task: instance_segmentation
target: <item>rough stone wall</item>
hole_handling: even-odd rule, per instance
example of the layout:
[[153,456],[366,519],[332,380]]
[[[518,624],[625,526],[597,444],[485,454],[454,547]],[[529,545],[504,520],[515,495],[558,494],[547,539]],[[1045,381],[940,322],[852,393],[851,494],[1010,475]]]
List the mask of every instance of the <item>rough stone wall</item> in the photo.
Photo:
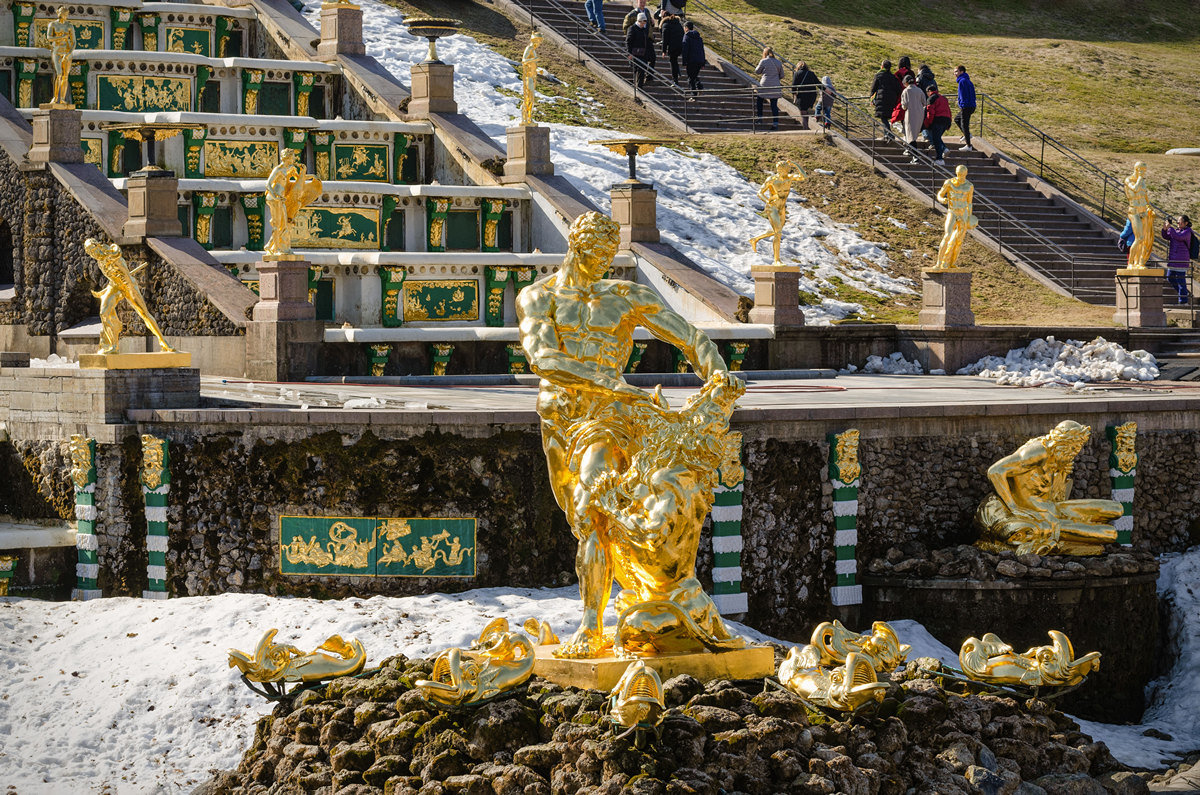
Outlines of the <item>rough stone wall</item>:
[[[143,293],[154,317],[165,335],[198,336],[236,336],[244,333],[244,329],[238,327],[198,290],[172,267],[146,247],[140,246],[126,254],[132,268],[143,261],[150,261],[145,272],[138,277],[141,281]],[[122,320],[128,318],[132,328],[144,329],[143,325],[126,303],[122,303]],[[149,333],[143,330],[134,333]]]
[[7,223],[11,236],[14,283],[16,290],[15,301],[0,304],[0,325],[9,325],[18,323],[24,298],[23,279],[23,236],[24,182],[13,161],[4,157],[0,157],[0,219]]
[[98,585],[106,596],[140,596],[147,585],[146,573],[147,555],[145,548],[146,527],[138,471],[141,458],[140,442],[137,436],[128,436],[122,444],[98,444],[96,451],[97,484],[95,494],[97,515],[96,532],[99,544],[98,555],[100,570]]
[[1135,523],[1133,536],[1135,547],[1153,552],[1178,551],[1200,543],[1200,431],[1155,431],[1139,431],[1138,440],[1139,461],[1135,483],[1134,508]]
[[49,257],[30,258],[30,267],[49,271],[56,282],[56,291],[54,324],[56,331],[65,330],[98,313],[99,302],[91,293],[105,283],[98,266],[84,250],[84,242],[90,238],[111,242],[89,213],[60,182],[45,171],[46,185],[36,190],[48,192],[53,211],[50,221],[51,253]]
[[69,459],[65,442],[25,441],[0,442],[0,514],[25,519],[72,519],[74,515],[74,492],[69,477]]

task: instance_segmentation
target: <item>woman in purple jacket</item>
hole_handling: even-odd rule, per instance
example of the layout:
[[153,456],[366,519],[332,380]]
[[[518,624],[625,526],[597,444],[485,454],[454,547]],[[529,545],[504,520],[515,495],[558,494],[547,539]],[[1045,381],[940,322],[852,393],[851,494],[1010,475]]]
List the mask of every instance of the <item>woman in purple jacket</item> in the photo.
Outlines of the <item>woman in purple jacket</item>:
[[1187,284],[1190,255],[1189,254],[1193,232],[1190,219],[1187,215],[1181,215],[1176,221],[1175,228],[1165,224],[1162,230],[1162,237],[1169,241],[1168,267],[1168,281],[1177,291],[1179,304],[1184,304],[1188,302],[1189,293]]

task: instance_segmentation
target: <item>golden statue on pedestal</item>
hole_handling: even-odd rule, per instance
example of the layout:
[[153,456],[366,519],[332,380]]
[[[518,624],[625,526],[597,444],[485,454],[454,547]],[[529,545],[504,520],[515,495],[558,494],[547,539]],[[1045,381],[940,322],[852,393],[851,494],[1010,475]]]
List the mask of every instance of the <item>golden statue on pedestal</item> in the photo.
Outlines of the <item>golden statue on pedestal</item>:
[[76,39],[73,25],[67,21],[68,8],[64,6],[58,9],[56,18],[48,23],[45,33],[45,38],[51,52],[51,61],[54,73],[53,89],[51,102],[45,107],[58,108],[73,108],[69,86],[69,77],[72,65],[72,55],[76,45]]
[[1150,205],[1145,176],[1147,165],[1141,161],[1137,161],[1134,165],[1132,174],[1123,181],[1124,190],[1128,203],[1127,216],[1134,234],[1134,241],[1130,248],[1128,256],[1128,269],[1145,269],[1152,250],[1155,238],[1155,213]]
[[296,218],[300,210],[320,195],[322,191],[322,182],[315,175],[307,174],[305,166],[296,161],[296,151],[286,147],[282,152],[280,163],[273,168],[266,181],[265,197],[270,216],[272,233],[264,249],[264,260],[281,260],[294,258],[291,246]]
[[[538,410],[552,489],[578,541],[576,564],[584,613],[578,631],[554,653],[556,657],[651,656],[665,653],[743,648],[745,641],[731,636],[694,572],[701,526],[712,504],[717,468],[739,466],[740,436],[728,432],[728,419],[744,384],[730,376],[716,346],[647,287],[632,282],[602,279],[619,247],[619,225],[593,211],[577,218],[568,232],[569,248],[560,270],[522,290],[517,301],[521,338],[531,370],[541,377]],[[634,328],[640,325],[682,351],[706,385],[678,411],[670,409],[658,389],[652,394],[626,383],[621,374],[632,350]],[[606,633],[603,617],[614,579],[621,585],[616,628]]]
[[788,159],[777,161],[775,173],[768,177],[759,190],[758,197],[763,200],[766,206],[759,214],[768,220],[772,230],[749,240],[753,252],[760,241],[772,237],[773,265],[781,267],[781,245],[783,228],[787,218],[787,208],[786,203],[795,183],[806,180],[806,173]]
[[520,69],[522,81],[522,104],[521,108],[523,125],[534,125],[533,112],[536,98],[535,94],[538,66],[537,49],[542,42],[543,38],[539,32],[535,31],[530,34],[530,41],[523,53]]
[[1028,687],[1077,685],[1091,672],[1100,668],[1100,652],[1092,652],[1075,660],[1071,642],[1063,632],[1052,630],[1048,632],[1052,645],[1031,648],[1022,654],[1017,654],[994,633],[986,633],[982,639],[968,638],[960,648],[959,659],[963,673],[972,680],[996,684],[1024,685]]
[[105,244],[89,237],[84,244],[85,250],[97,263],[108,283],[101,291],[92,293],[100,302],[99,312],[101,327],[99,354],[116,354],[123,324],[118,315],[117,308],[122,300],[127,300],[151,333],[155,336],[164,352],[176,352],[166,341],[160,328],[150,313],[133,276],[146,267],[146,262],[131,271],[117,244]]
[[939,247],[934,270],[949,270],[957,268],[957,261],[967,233],[978,225],[978,219],[972,214],[973,194],[974,186],[967,179],[968,168],[959,164],[954,177],[945,180],[936,197],[938,202],[947,206],[943,237]]
[[982,533],[976,546],[989,551],[1013,550],[1017,553],[1084,555],[1100,554],[1104,544],[1116,542],[1117,530],[1106,522],[1123,515],[1121,503],[1102,499],[1070,499],[1074,461],[1089,438],[1091,428],[1066,419],[1045,435],[1029,440],[1016,451],[993,464],[986,472],[996,491],[982,503],[975,514],[975,523]]

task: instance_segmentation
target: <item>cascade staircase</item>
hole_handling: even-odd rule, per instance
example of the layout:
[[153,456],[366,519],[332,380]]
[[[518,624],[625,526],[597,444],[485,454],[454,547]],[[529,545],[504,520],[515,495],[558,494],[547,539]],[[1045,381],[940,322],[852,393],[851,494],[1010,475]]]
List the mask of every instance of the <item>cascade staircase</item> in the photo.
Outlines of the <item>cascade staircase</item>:
[[[671,85],[670,61],[661,53],[661,44],[656,34],[657,59],[652,75],[655,79],[635,94],[655,107],[663,117],[683,130],[700,133],[761,132],[771,128],[770,108],[764,106],[764,119],[756,120],[754,91],[724,72],[711,62],[703,68],[699,76],[705,89],[693,97],[688,90],[686,74],[681,62],[679,86]],[[557,0],[507,0],[509,7],[535,25],[559,39],[559,44],[578,51],[590,68],[604,76],[605,72],[632,87],[635,80],[634,68],[627,56],[622,28],[623,19],[631,7],[625,3],[605,2],[606,33],[602,33],[589,25],[582,3]],[[800,130],[799,122],[780,107],[779,124],[780,131]]]

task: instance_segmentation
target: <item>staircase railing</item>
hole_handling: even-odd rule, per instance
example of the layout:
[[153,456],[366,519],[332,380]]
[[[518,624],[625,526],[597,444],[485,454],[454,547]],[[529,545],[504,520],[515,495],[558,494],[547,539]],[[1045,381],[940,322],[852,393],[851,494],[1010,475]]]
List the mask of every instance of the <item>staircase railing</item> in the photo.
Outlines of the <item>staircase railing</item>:
[[[687,4],[687,18],[699,24],[704,39],[705,45],[723,56],[731,63],[751,73],[760,61],[763,50],[769,45],[759,40],[700,0],[690,0]],[[786,58],[776,49],[775,54],[783,63],[789,75],[794,71],[794,64]]]
[[[1083,272],[1098,264],[1099,260],[1077,257],[1033,227],[1013,215],[987,196],[975,193],[973,209],[979,223],[979,228],[995,241],[1003,254],[1005,249],[1029,264],[1035,263],[1022,252],[1029,246],[1036,246],[1058,264],[1065,277],[1039,268],[1043,276],[1072,296],[1099,296],[1108,294],[1106,288],[1083,283]],[[873,166],[888,153],[894,153],[893,146],[900,145],[908,157],[931,169],[932,173],[927,181],[904,174],[900,176],[930,196],[936,196],[945,180],[955,175],[950,168],[936,163],[922,148],[915,147],[894,136],[890,128],[860,103],[864,97],[851,97],[835,92],[831,120],[832,128],[870,155]],[[1111,262],[1104,262],[1105,267],[1111,267]]]

